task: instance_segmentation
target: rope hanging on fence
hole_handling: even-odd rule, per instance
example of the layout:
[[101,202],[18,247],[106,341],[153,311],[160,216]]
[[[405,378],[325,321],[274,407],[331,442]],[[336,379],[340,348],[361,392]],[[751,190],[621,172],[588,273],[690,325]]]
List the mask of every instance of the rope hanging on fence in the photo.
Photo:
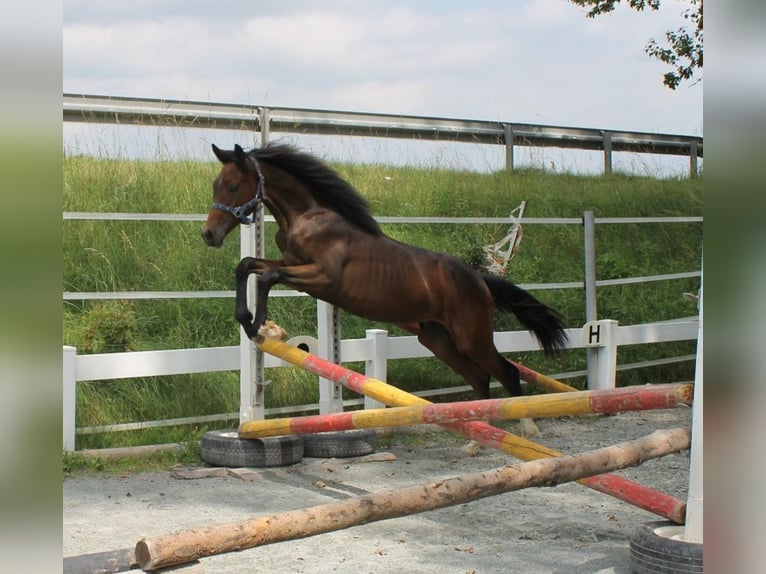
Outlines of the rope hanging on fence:
[[501,240],[495,244],[484,246],[483,250],[485,254],[485,269],[490,273],[497,275],[505,275],[508,265],[518,249],[523,235],[522,226],[520,221],[523,216],[527,201],[523,200],[519,206],[510,212],[509,217],[511,224],[508,234]]

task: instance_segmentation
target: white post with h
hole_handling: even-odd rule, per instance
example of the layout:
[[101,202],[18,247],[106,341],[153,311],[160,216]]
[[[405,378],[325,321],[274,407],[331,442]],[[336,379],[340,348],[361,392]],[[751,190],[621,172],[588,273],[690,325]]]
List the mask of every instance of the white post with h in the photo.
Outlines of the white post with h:
[[583,346],[589,349],[594,349],[595,353],[591,355],[591,363],[588,370],[588,390],[611,389],[616,388],[617,340],[617,330],[618,322],[614,320],[599,320],[587,322],[582,328]]

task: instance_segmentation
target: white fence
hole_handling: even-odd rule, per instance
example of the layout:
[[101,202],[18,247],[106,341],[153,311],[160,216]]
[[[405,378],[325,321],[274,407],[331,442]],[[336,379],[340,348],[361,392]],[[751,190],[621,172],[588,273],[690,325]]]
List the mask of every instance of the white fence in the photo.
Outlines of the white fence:
[[[64,450],[74,450],[76,430],[75,423],[76,382],[234,370],[240,369],[240,346],[85,355],[77,355],[75,347],[64,346],[63,351]],[[618,326],[615,321],[607,320],[590,322],[580,329],[566,329],[570,339],[567,348],[597,348],[597,377],[589,382],[589,388],[614,388],[617,365],[617,350],[619,346],[689,340],[697,339],[699,324],[696,318],[631,326]],[[366,374],[380,378],[388,360],[428,357],[433,355],[412,336],[388,338],[385,331],[369,330],[365,339],[349,339],[341,341],[341,355],[345,362],[366,362]],[[234,418],[235,413],[203,417],[131,423],[88,428],[87,432],[131,430]],[[495,342],[500,352],[516,353],[536,350],[540,347],[533,336],[525,331],[495,332]],[[266,414],[282,414],[320,409],[318,403],[285,408],[267,410]],[[437,389],[417,394],[421,396],[464,392],[471,387],[464,386],[447,389]],[[288,366],[275,357],[265,356],[264,368],[276,368]],[[583,371],[553,375],[562,379],[585,374]],[[623,368],[633,368],[662,362],[653,361],[636,365],[624,365]],[[360,405],[361,399],[343,402],[344,407]],[[694,360],[694,355],[670,359],[674,361]]]
[[[264,356],[258,372],[253,363],[253,345],[244,338],[240,346],[85,355],[78,355],[74,347],[64,347],[63,387],[64,391],[64,450],[74,450],[76,434],[130,430],[233,419],[250,420],[268,415],[311,411],[336,412],[350,406],[378,406],[362,399],[342,401],[338,388],[326,381],[320,381],[320,403],[267,410],[263,408],[263,396],[267,384],[262,375],[262,369],[284,366],[280,360]],[[76,388],[78,382],[210,372],[240,370],[241,388],[240,412],[156,421],[146,421],[76,429],[75,422]],[[568,329],[569,339],[568,349],[587,348],[589,355],[588,371],[548,375],[561,379],[588,375],[588,388],[612,388],[617,371],[660,364],[695,360],[694,354],[633,364],[617,365],[617,348],[622,345],[669,342],[697,339],[698,321],[694,317],[641,325],[621,326],[610,320],[596,321],[596,308],[589,310],[588,323],[582,328]],[[368,331],[366,339],[337,340],[332,323],[332,310],[329,305],[317,302],[318,332],[311,349],[324,358],[349,362],[365,361],[367,374],[385,381],[386,361],[433,356],[413,336],[389,338],[380,330]],[[688,271],[671,274],[596,281],[594,268],[591,281],[577,281],[561,283],[521,284],[524,289],[581,289],[594,300],[596,287],[700,277],[701,271]],[[233,297],[231,290],[210,292],[120,292],[64,293],[64,300],[121,299],[147,299]],[[702,217],[630,218],[593,218],[589,211],[583,218],[551,219],[524,219],[524,224],[557,224],[586,226],[598,224],[633,223],[699,223]],[[528,331],[495,333],[496,345],[501,352],[514,353],[539,350],[538,343]],[[505,218],[386,218],[399,223],[509,223]],[[159,214],[89,214],[65,213],[64,219],[163,219]],[[422,391],[421,396],[444,395],[468,391],[468,386]],[[585,233],[585,267],[594,254],[594,233]],[[295,291],[275,291],[277,296],[303,296]],[[166,220],[197,219],[203,216],[172,216]],[[249,234],[243,233],[243,248],[250,244]]]

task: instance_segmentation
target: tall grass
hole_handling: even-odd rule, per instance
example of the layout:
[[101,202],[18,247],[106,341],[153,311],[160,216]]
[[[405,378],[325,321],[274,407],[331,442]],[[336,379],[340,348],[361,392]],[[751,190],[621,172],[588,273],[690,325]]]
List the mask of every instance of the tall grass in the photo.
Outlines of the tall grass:
[[[342,164],[334,167],[368,199],[377,216],[505,216],[524,199],[529,217],[580,217],[585,210],[595,210],[597,217],[685,216],[702,214],[702,179],[659,179],[622,175],[593,176],[557,175],[535,170],[483,174],[437,169]],[[221,250],[208,249],[201,241],[197,222],[77,221],[64,221],[63,284],[64,291],[221,290],[234,289],[233,270],[239,258],[239,242],[235,231]],[[70,302],[64,304],[64,344],[77,346],[80,353],[236,345],[239,337],[231,300],[181,300]],[[191,162],[155,162],[66,157],[64,161],[64,207],[65,211],[183,213],[205,213],[209,207],[212,183],[220,164]],[[123,381],[83,383],[78,386],[77,426],[238,412],[238,374],[229,372]],[[658,274],[699,269],[701,253],[701,224],[633,224],[597,226],[597,271],[599,279]],[[582,281],[583,277],[582,229],[575,225],[546,226],[526,224],[521,249],[510,265],[509,278],[518,283]],[[696,307],[680,295],[698,290],[697,279],[600,288],[598,295],[599,316],[630,324],[693,315]],[[385,231],[401,241],[446,252],[476,263],[483,245],[495,242],[507,233],[506,225],[383,225]],[[432,358],[391,362],[388,380],[408,391],[465,384],[445,366]],[[318,402],[316,379],[296,369],[284,368],[271,372],[266,407]],[[78,447],[98,447],[184,440],[202,433],[207,427],[191,427],[79,436]],[[271,299],[270,315],[292,335],[316,333],[315,302],[309,297]],[[562,313],[569,327],[584,323],[583,294],[578,290],[547,290],[534,293]],[[619,385],[691,379],[691,363],[619,373]],[[540,353],[526,353],[516,358],[542,372],[553,373],[585,368],[584,352],[569,351],[556,358],[543,358]],[[693,342],[621,349],[621,363],[694,352]],[[366,328],[381,326],[396,336],[400,330],[342,314],[343,337],[362,337]],[[520,329],[512,316],[496,315],[496,329]],[[278,253],[270,240],[266,256]],[[272,223],[266,227],[269,240],[276,230]]]

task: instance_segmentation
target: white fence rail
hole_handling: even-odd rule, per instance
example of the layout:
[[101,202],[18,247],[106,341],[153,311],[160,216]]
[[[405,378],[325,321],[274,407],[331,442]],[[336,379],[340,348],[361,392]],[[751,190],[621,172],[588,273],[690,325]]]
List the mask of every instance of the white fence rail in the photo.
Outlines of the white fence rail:
[[[74,450],[76,434],[81,433],[127,430],[236,418],[236,413],[157,421],[140,422],[79,429],[75,427],[76,384],[80,382],[233,370],[240,369],[240,346],[84,355],[78,355],[74,347],[64,346],[63,351],[63,449]],[[581,329],[568,329],[569,342],[567,348],[573,349],[589,347],[598,349],[597,378],[589,383],[589,388],[614,388],[615,382],[617,348],[622,345],[692,340],[697,338],[699,324],[695,317],[673,321],[629,326],[618,326],[615,321],[601,321],[588,324]],[[378,330],[369,330],[365,339],[349,339],[341,341],[341,355],[345,362],[365,362],[367,374],[385,372],[385,361],[433,356],[430,351],[421,345],[415,336],[389,338]],[[495,342],[500,352],[516,353],[540,349],[536,339],[527,331],[495,332]],[[316,410],[319,404],[267,410],[266,414],[276,414]],[[417,393],[425,396],[467,391],[468,386]],[[264,368],[277,368],[288,366],[275,357],[265,356]],[[694,360],[694,355],[673,358],[676,362]],[[639,364],[645,366],[669,361],[662,360]],[[592,335],[600,327],[600,336],[594,342]],[[345,406],[358,405],[361,401],[346,401]],[[585,373],[569,373],[575,377]]]
[[[63,292],[64,301],[103,300],[182,299],[233,298],[234,290],[216,290],[214,291],[175,291]],[[207,214],[162,214],[99,212],[63,212],[63,219],[70,221],[94,220],[99,221],[205,221]],[[504,217],[390,217],[383,216],[375,218],[379,223],[392,224],[453,224],[457,225],[476,224],[509,224],[509,219]],[[699,216],[679,216],[675,217],[632,217],[620,218],[612,217],[594,218],[594,224],[648,224],[703,223],[703,218]],[[598,287],[637,283],[699,277],[700,271],[690,271],[671,274],[601,280],[596,280],[593,287]],[[584,280],[559,283],[534,283],[518,284],[522,288],[527,290],[562,289],[586,289]],[[583,225],[583,218],[526,218],[522,219],[524,225]],[[303,293],[292,290],[271,290],[270,297],[307,296]],[[273,215],[264,216],[265,223],[274,223]]]

